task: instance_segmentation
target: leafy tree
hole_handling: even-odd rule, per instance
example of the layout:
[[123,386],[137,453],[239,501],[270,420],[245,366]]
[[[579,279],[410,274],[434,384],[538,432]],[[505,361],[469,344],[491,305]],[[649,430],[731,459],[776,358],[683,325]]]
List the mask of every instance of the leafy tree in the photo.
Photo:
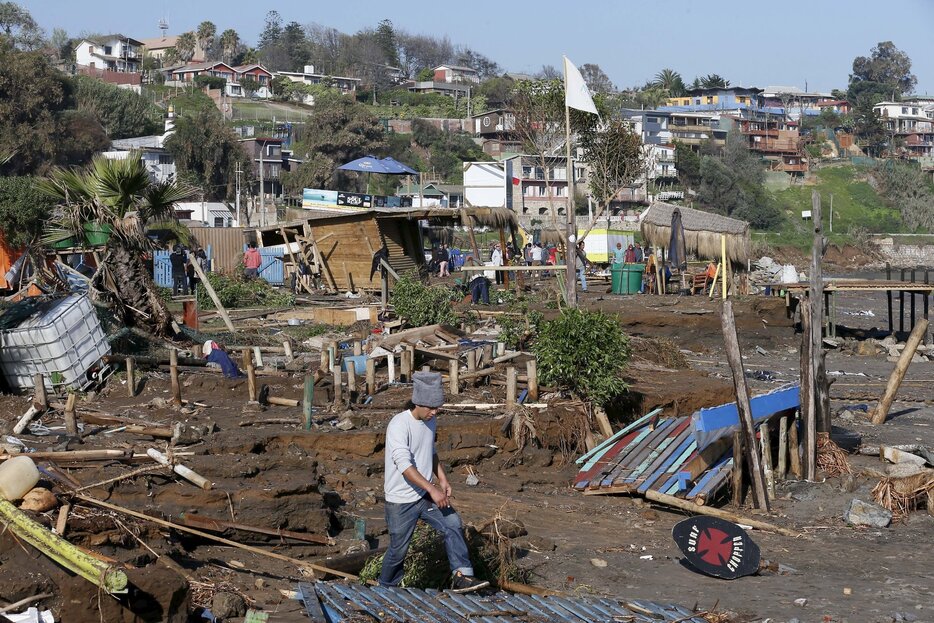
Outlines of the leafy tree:
[[675,167],[678,172],[681,183],[688,188],[696,188],[700,182],[700,170],[701,158],[687,145],[680,142],[675,142]]
[[194,32],[189,31],[178,36],[174,49],[175,55],[179,61],[186,63],[190,61],[194,56],[197,46],[197,38]]
[[226,86],[226,80],[224,77],[205,74],[195,76],[193,81],[194,85],[200,88],[217,89],[223,90]]
[[218,111],[213,108],[198,111],[191,115],[180,115],[176,121],[175,132],[165,141],[165,147],[173,154],[182,179],[188,184],[200,188],[208,199],[222,199],[232,197],[234,193],[235,171],[237,163],[248,169],[248,159],[235,134],[225,123]]
[[281,38],[280,45],[284,59],[286,69],[296,71],[302,70],[304,65],[308,64],[310,57],[310,51],[303,27],[298,23],[293,21],[286,25]]
[[90,112],[94,115],[112,139],[151,135],[161,130],[161,111],[146,98],[134,92],[85,76],[79,75],[74,77],[76,103],[79,110]]
[[233,29],[226,29],[221,33],[219,42],[222,50],[222,60],[227,63],[231,63],[241,44],[238,33]]
[[633,183],[643,171],[644,157],[641,137],[633,132],[630,122],[615,115],[603,117],[598,123],[596,116],[591,116],[592,125],[580,132],[580,143],[584,151],[584,161],[590,168],[588,182],[591,195],[597,203],[598,208],[587,230],[581,238],[585,237],[596,222],[603,215],[619,192]]
[[67,31],[61,28],[54,28],[48,42],[48,46],[52,49],[56,57],[60,60],[74,62],[75,53],[74,49],[75,45],[73,39],[69,36]]
[[201,50],[207,53],[213,45],[214,43],[217,30],[215,24],[210,21],[202,21],[199,25],[196,32],[197,43]]
[[282,34],[282,19],[279,13],[274,10],[269,10],[266,15],[264,29],[260,35],[257,47],[263,51],[277,44]]
[[111,141],[96,114],[90,111],[80,110],[69,110],[63,112],[59,118],[59,126],[61,134],[56,146],[55,164],[68,165],[74,163],[88,163],[94,155],[109,148]]
[[880,84],[887,96],[896,101],[903,95],[911,92],[917,84],[917,78],[911,72],[911,60],[908,55],[900,50],[890,41],[885,41],[877,44],[871,51],[869,57],[861,56],[855,58],[853,62],[853,72],[850,76],[850,94],[856,85],[866,82]]
[[62,112],[73,106],[71,84],[63,74],[53,67],[47,58],[39,52],[21,52],[14,48],[11,41],[0,38],[0,120],[0,153],[15,155],[4,164],[0,164],[0,172],[15,175],[43,172],[55,160],[62,131],[60,120]]
[[[447,183],[460,184],[463,180],[463,173],[462,162],[487,160],[488,157],[469,135],[444,132],[427,121],[416,118],[413,122],[413,132],[412,137],[415,144],[425,149],[428,154],[428,167],[441,174]],[[397,154],[405,159],[406,154]]]
[[665,68],[658,72],[651,83],[652,86],[665,91],[671,97],[677,97],[683,95],[686,89],[681,75],[676,71],[669,68]]
[[603,93],[611,93],[616,91],[616,88],[605,72],[597,64],[585,63],[579,68],[582,76],[589,89],[592,94]]
[[[511,100],[511,96],[515,81],[508,77],[503,76],[501,77],[492,77],[482,82],[477,91],[477,95],[485,98],[486,102],[490,108],[499,108],[504,107],[508,108]],[[478,107],[474,108],[479,112],[484,112]]]
[[399,63],[406,75],[411,76],[415,75],[420,71],[427,70],[431,71],[436,67],[451,61],[455,55],[454,47],[447,38],[437,38],[425,35],[415,35],[397,31],[396,36],[400,57]]
[[26,9],[13,2],[0,2],[0,37],[8,40],[15,48],[23,50],[35,50],[43,45],[43,32],[31,15]]
[[501,74],[501,68],[496,62],[484,55],[470,48],[464,48],[458,52],[455,61],[457,64],[475,69],[478,73],[480,80],[483,81]]
[[283,173],[282,180],[283,188],[289,193],[300,193],[302,188],[329,188],[334,186],[339,165],[367,154],[379,151],[385,144],[384,130],[378,119],[370,113],[366,107],[336,93],[332,90],[323,90],[316,98],[312,115],[307,118],[303,135],[296,145],[295,150],[304,161],[295,171]]
[[145,232],[148,224],[175,221],[174,205],[192,196],[192,189],[175,182],[153,183],[140,157],[114,161],[98,156],[86,171],[70,169],[56,169],[46,178],[36,183],[39,190],[59,204],[59,212],[47,230],[47,240],[52,241],[72,237],[83,239],[85,225],[95,223],[111,230],[110,237],[101,256],[101,266],[91,283],[126,325],[142,327],[158,335],[171,334],[172,316],[155,285],[143,259],[144,253],[155,248]]
[[625,391],[627,386],[621,375],[629,360],[630,350],[628,338],[623,332],[618,319],[597,311],[584,311],[574,308],[567,308],[556,318],[541,323],[533,347],[537,357],[540,383],[566,388],[581,397],[593,401],[596,405],[604,406]]
[[392,21],[388,19],[384,19],[379,22],[375,31],[375,38],[378,45],[383,54],[386,63],[393,66],[398,66],[400,63],[397,41]]
[[251,97],[259,90],[260,86],[259,82],[256,79],[249,76],[246,76],[241,79],[239,83],[243,90],[246,96]]
[[934,201],[934,189],[929,185],[927,177],[916,164],[887,160],[878,165],[873,171],[873,175],[887,204],[899,211],[903,223],[912,231],[925,230],[929,231],[934,230],[934,210],[930,209]]
[[426,67],[419,71],[416,77],[417,81],[423,82],[434,81],[434,69]]
[[46,220],[51,217],[55,202],[37,191],[35,184],[37,178],[30,176],[17,176],[15,177],[0,177],[0,228],[4,239],[11,247],[16,248],[36,242],[41,234]]

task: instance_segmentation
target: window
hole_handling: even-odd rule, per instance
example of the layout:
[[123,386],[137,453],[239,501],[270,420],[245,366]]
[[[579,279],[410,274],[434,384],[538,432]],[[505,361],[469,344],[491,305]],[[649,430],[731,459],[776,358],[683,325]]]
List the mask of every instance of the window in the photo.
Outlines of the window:
[[105,55],[112,55],[112,47],[110,46],[104,46],[103,50]]
[[661,122],[660,118],[656,117],[647,117],[646,121],[648,122],[646,123],[659,123]]
[[159,165],[171,165],[173,162],[173,157],[168,154],[159,154]]
[[917,107],[913,107],[912,109],[912,113],[913,115],[917,115],[918,113],[918,109]]
[[740,104],[745,104],[746,102],[746,97],[744,96],[739,96],[737,99]]
[[526,179],[530,179],[533,175],[531,166],[523,165],[522,170],[522,177]]
[[901,110],[902,114],[907,114],[908,112],[908,108],[906,107],[902,107]]
[[215,216],[214,219],[214,227],[224,227],[225,225],[225,219],[222,217]]
[[708,96],[707,99],[707,104],[712,104],[714,103],[714,99],[713,96]]
[[94,54],[95,52],[95,48],[93,45],[89,45],[88,49],[90,54]]

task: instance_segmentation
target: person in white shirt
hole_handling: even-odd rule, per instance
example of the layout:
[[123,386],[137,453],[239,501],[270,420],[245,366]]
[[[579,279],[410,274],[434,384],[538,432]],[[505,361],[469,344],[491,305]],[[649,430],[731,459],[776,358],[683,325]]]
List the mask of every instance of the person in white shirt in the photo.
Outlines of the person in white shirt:
[[[504,258],[503,251],[498,244],[495,244],[491,253],[491,266],[504,266]],[[502,271],[496,271],[495,276],[495,282],[498,286],[504,282]]]
[[532,248],[530,252],[531,258],[531,265],[536,266],[542,265],[543,254],[543,250],[539,243],[535,243]]
[[460,517],[451,505],[452,490],[434,448],[436,426],[435,417],[444,400],[441,374],[421,371],[413,374],[413,407],[394,416],[387,427],[385,449],[385,516],[391,542],[384,556],[379,581],[380,586],[396,587],[402,582],[404,560],[418,520],[422,519],[442,535],[452,572],[452,590],[461,594],[487,587],[490,583],[473,578],[473,571]]

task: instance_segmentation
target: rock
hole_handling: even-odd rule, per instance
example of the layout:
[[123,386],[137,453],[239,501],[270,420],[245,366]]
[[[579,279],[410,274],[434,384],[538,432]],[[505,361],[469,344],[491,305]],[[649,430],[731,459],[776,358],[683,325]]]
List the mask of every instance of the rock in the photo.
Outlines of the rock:
[[476,475],[471,473],[467,475],[466,481],[466,485],[471,487],[476,486],[480,483],[480,479]]
[[854,350],[855,354],[863,356],[872,356],[879,353],[880,349],[876,343],[871,341],[866,340],[857,342],[856,346]]
[[916,353],[912,356],[911,363],[920,363],[925,362],[927,361],[926,357],[923,356],[919,354]]
[[797,598],[799,599],[795,599],[793,603],[797,606],[802,607],[806,606],[806,605],[808,601],[806,598]]
[[643,509],[639,514],[642,519],[648,521],[655,521],[659,519],[659,514],[653,509]]
[[528,545],[529,549],[533,549],[542,552],[550,552],[556,550],[556,543],[552,540],[548,538],[540,536],[532,536],[528,538]]
[[336,428],[343,431],[347,431],[351,430],[355,428],[353,421],[349,418],[340,420],[336,425]]
[[866,526],[879,528],[883,528],[890,525],[892,518],[891,512],[877,505],[861,501],[861,500],[854,498],[844,516],[845,521],[850,525],[857,526]]
[[607,563],[605,560],[597,558],[593,558],[589,560],[593,566],[599,568],[603,568],[607,567]]
[[55,496],[47,489],[40,487],[35,487],[25,495],[20,505],[20,509],[29,511],[44,512],[52,509],[58,507],[58,502]]
[[238,594],[227,592],[216,592],[213,597],[211,607],[211,611],[218,620],[225,621],[232,618],[245,616],[246,610],[246,604],[244,599]]
[[896,345],[897,341],[894,335],[888,335],[880,342],[884,347],[888,348]]

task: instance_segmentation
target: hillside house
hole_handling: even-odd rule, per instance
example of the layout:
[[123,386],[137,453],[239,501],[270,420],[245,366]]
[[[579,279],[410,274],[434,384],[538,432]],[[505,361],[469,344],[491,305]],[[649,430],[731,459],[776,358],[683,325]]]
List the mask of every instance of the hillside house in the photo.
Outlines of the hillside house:
[[929,158],[934,155],[934,104],[918,101],[889,102],[883,101],[873,107],[874,113],[878,116],[886,131],[890,133],[892,140],[891,150],[911,159]]
[[450,65],[442,65],[434,68],[434,82],[447,83],[480,84],[480,78],[477,71],[469,67]]
[[507,153],[518,153],[521,149],[521,141],[515,132],[515,116],[511,111],[504,109],[495,109],[471,117],[474,135],[482,139],[482,148],[485,153],[494,158],[498,158]]
[[142,65],[142,42],[120,34],[113,34],[82,39],[75,48],[75,65],[101,70],[123,73],[139,73]]
[[[343,94],[352,94],[357,90],[361,80],[357,78],[346,77],[342,76],[332,76],[316,72],[314,65],[305,65],[302,72],[290,72],[284,71],[276,72],[276,76],[280,76],[288,79],[294,82],[309,85],[313,85],[322,84],[330,87],[335,88]],[[313,98],[312,101],[307,101],[304,103],[313,104]]]
[[[142,39],[140,40],[144,49],[144,53],[152,58],[158,60],[160,65],[170,50],[174,50],[179,36],[177,35],[168,35],[159,37]],[[191,63],[203,63],[206,59],[206,52],[201,48],[200,44],[196,43],[193,56],[188,62]]]

